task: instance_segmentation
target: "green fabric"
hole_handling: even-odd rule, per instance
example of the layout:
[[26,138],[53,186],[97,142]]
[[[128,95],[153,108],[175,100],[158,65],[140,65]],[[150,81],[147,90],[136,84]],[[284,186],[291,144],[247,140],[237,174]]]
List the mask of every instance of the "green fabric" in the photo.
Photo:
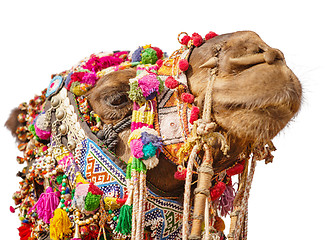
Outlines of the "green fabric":
[[120,213],[117,225],[115,230],[120,233],[126,235],[130,234],[131,233],[132,223],[132,205],[123,205],[120,210]]

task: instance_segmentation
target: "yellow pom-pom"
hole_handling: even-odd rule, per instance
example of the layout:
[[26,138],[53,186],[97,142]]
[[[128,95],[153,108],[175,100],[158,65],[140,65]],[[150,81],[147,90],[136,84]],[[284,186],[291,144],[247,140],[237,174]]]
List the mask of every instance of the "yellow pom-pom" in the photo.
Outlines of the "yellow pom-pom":
[[77,172],[75,180],[76,184],[80,183],[85,184],[89,184],[89,182],[83,178],[83,177],[80,172]]
[[141,136],[141,129],[135,129],[130,135],[128,140],[128,144],[130,144],[130,141],[134,139],[139,139]]
[[54,211],[54,215],[53,217],[50,221],[50,228],[49,226],[50,232],[50,238],[53,240],[59,240],[63,238],[65,234],[66,235],[67,235],[71,233],[71,223],[67,214],[63,209],[59,208],[58,208]]

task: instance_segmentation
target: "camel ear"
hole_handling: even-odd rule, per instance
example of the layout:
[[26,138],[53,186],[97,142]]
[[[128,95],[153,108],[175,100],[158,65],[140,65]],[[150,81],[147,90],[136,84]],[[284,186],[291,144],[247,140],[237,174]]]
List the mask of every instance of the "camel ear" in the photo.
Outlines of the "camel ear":
[[18,120],[18,116],[21,112],[22,113],[24,112],[18,108],[14,108],[11,112],[11,113],[5,124],[5,126],[10,132],[11,130],[11,134],[15,137],[17,142],[22,142],[18,139],[17,135],[16,130],[19,126],[23,126],[22,125]]

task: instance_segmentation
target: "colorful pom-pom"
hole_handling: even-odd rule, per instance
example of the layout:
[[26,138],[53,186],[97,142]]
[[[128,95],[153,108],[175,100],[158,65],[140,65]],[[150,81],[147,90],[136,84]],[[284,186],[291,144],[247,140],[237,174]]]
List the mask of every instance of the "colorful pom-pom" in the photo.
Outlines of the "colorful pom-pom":
[[199,47],[203,42],[203,38],[197,33],[193,33],[192,36],[193,44],[194,46]]
[[152,47],[150,48],[156,51],[157,58],[160,59],[163,57],[163,52],[160,48],[156,47]]
[[130,141],[130,146],[132,155],[136,158],[142,158],[144,156],[143,149],[143,144],[141,140],[139,139],[134,139]]
[[157,148],[158,147],[156,147],[151,143],[148,144],[143,146],[143,155],[144,153],[143,159],[147,159],[152,157],[155,156]]
[[174,89],[179,86],[179,82],[171,76],[169,76],[165,81],[165,85],[167,88]]
[[144,49],[143,47],[140,47],[134,51],[132,55],[132,62],[140,62],[141,60],[141,54]]
[[184,45],[186,45],[186,47],[191,39],[191,37],[187,35],[185,35],[181,40],[181,44]]
[[186,178],[187,169],[185,168],[183,169],[181,170],[183,171],[176,171],[174,175],[174,178],[178,180],[184,181]]
[[219,182],[212,188],[211,188],[210,192],[211,196],[211,200],[214,201],[220,197],[224,192],[226,188],[226,187],[225,183],[221,182]]
[[198,107],[194,106],[192,106],[190,118],[189,122],[192,124],[198,119],[199,111],[200,111]]
[[186,93],[182,93],[181,98],[183,102],[188,103],[193,103],[194,101],[194,96],[192,94]]
[[185,71],[187,71],[189,67],[189,64],[187,60],[185,59],[181,59],[178,64],[179,69],[184,72]]
[[155,64],[158,59],[156,50],[155,50],[151,48],[147,48],[142,51],[142,56],[141,60],[142,64]]
[[218,36],[218,34],[214,33],[216,32],[210,31],[207,35],[206,33],[205,40],[208,40],[214,37]]

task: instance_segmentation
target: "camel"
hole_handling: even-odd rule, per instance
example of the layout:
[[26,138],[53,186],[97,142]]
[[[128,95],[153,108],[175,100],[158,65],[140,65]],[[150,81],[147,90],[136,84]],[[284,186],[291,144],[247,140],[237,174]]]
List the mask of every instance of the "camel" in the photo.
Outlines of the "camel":
[[[162,145],[156,152],[157,162],[148,169],[145,176],[141,172],[136,174],[136,179],[140,179],[139,193],[143,198],[137,198],[141,202],[139,206],[146,219],[146,225],[141,225],[138,230],[138,219],[143,222],[143,215],[133,222],[133,233],[120,232],[118,236],[139,239],[151,232],[152,237],[163,239],[171,238],[208,239],[224,239],[218,213],[211,216],[204,206],[215,210],[219,200],[210,203],[210,191],[223,182],[229,187],[230,176],[229,171],[239,174],[239,185],[231,210],[231,227],[228,239],[241,239],[246,233],[242,230],[246,216],[244,207],[247,201],[256,160],[265,159],[268,163],[273,157],[270,152],[275,149],[271,141],[290,121],[299,112],[302,95],[302,88],[298,79],[287,66],[282,52],[267,45],[256,33],[249,31],[243,31],[220,35],[214,34],[204,40],[195,35],[190,38],[184,49],[188,50],[186,56],[177,58],[188,63],[178,76],[186,75],[178,84],[185,87],[170,88],[170,84],[165,83],[165,94],[158,94],[157,99],[169,93],[176,94],[183,90],[194,97],[187,103],[180,103],[186,107],[187,119],[197,107],[200,119],[186,124],[186,130],[172,130],[178,132],[188,132],[184,142],[179,143],[180,150],[176,151],[179,160],[172,161],[165,152],[166,146]],[[131,156],[131,145],[127,144],[131,139],[131,117],[137,106],[144,106],[132,99],[129,93],[134,78],[138,75],[139,68],[131,64],[124,68],[101,75],[93,87],[84,92],[81,99],[87,100],[97,121],[97,132],[91,130],[91,126],[85,123],[81,117],[74,116],[81,102],[66,112],[60,112],[62,104],[73,105],[74,94],[63,91],[64,80],[53,81],[46,93],[47,99],[39,99],[46,107],[41,118],[48,119],[52,123],[43,125],[52,135],[51,141],[67,148],[66,153],[78,161],[77,153],[83,148],[78,140],[88,138],[99,145],[94,151],[102,151],[126,174]],[[166,218],[164,226],[170,230],[155,230],[157,226],[147,220],[153,206],[148,198],[152,195],[154,199],[165,199],[166,204],[175,200],[177,205],[184,206],[180,209],[182,226],[170,228]],[[105,239],[110,230],[106,227],[105,218],[112,231],[117,223],[121,207],[136,198],[131,195],[137,191],[129,189],[129,179],[115,197],[118,201],[110,206],[111,222],[104,211],[108,199],[100,202],[97,218],[101,218],[97,231],[99,237],[102,232]],[[20,121],[20,116],[27,109],[22,108],[13,111],[6,125],[15,134],[24,121]],[[161,102],[157,101],[159,116],[154,125],[165,143],[166,137],[161,131],[161,123],[169,123],[176,127],[178,119],[161,118]],[[193,146],[199,145],[194,157],[200,162],[193,167],[198,170],[204,167],[211,170],[205,173],[192,174],[193,165],[188,165]],[[81,237],[81,230],[88,225],[86,221],[97,221],[87,217],[90,212],[82,212],[88,219],[80,223],[76,221],[74,238]],[[70,168],[66,165],[58,169],[59,161],[51,166],[52,172],[44,178],[57,176],[62,170],[67,176]],[[45,180],[39,184],[34,180],[34,187],[37,198],[52,184]],[[49,138],[41,139],[30,138],[24,151],[38,145],[38,141],[42,144],[49,142]],[[74,128],[80,135],[69,136],[73,130],[65,125],[63,118],[70,127],[70,122],[78,121],[81,125]],[[70,227],[59,236],[50,233],[51,239],[61,239],[64,235],[68,236],[73,233]],[[91,185],[93,181],[86,174],[79,174],[82,183]],[[186,206],[192,199],[195,201],[192,220],[190,218],[191,208]],[[165,59],[163,63],[158,63],[159,72],[168,65],[169,61]],[[176,176],[181,173],[190,167],[190,172],[182,179]],[[18,142],[27,143],[26,136],[18,136]],[[204,221],[209,231],[204,230],[201,237],[201,225]],[[190,183],[190,188],[186,187],[189,178],[198,184]],[[151,193],[142,192],[144,184]],[[68,216],[76,210],[67,208]],[[78,173],[73,180],[68,175],[69,183],[76,180]],[[47,148],[56,149],[55,144],[50,144]],[[170,132],[171,127],[166,127],[164,132]],[[182,217],[182,212],[187,213],[188,217]],[[202,123],[206,129],[200,132]],[[146,74],[153,76],[150,69]],[[175,53],[169,59],[175,60]],[[39,229],[46,223],[39,223]],[[60,137],[55,136],[54,132],[58,132]],[[95,182],[103,190],[102,185]],[[70,184],[73,190],[75,184]],[[115,139],[108,140],[114,135]],[[251,154],[253,160],[249,161]]]

